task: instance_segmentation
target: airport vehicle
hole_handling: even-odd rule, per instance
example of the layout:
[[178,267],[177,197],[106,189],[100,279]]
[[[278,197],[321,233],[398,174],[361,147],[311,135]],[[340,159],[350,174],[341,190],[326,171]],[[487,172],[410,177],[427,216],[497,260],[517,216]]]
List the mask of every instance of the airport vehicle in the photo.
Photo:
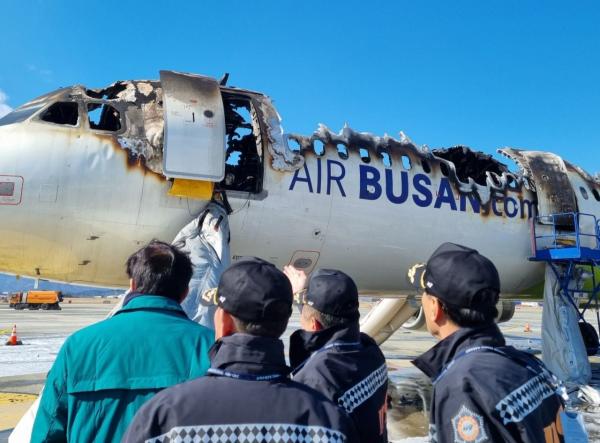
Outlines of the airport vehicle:
[[43,290],[32,290],[30,291],[13,293],[9,298],[9,307],[19,310],[27,309],[34,310],[40,309],[43,310],[61,310],[59,303],[63,301],[61,291]]
[[[544,279],[544,263],[531,262],[531,227],[536,215],[577,212],[600,216],[600,180],[552,153],[503,148],[499,152],[515,161],[521,170],[513,171],[492,157],[461,146],[431,150],[417,146],[402,133],[396,138],[355,131],[346,125],[338,134],[321,125],[311,136],[284,133],[277,111],[268,97],[258,92],[227,86],[212,78],[161,70],[160,81],[119,81],[101,90],[77,86],[60,89],[26,103],[0,120],[0,271],[62,281],[109,286],[127,285],[123,264],[129,254],[154,237],[169,241],[215,196],[229,203],[232,259],[255,254],[282,266],[290,263],[309,272],[316,266],[340,268],[352,275],[363,293],[399,295],[411,290],[404,276],[411,265],[424,260],[445,240],[472,246],[495,262],[500,272],[504,296],[520,295]],[[512,305],[508,303],[503,317],[510,317]],[[417,316],[412,326],[422,326],[422,316]],[[408,316],[418,309],[418,300],[408,311]],[[537,233],[547,228],[541,221]]]

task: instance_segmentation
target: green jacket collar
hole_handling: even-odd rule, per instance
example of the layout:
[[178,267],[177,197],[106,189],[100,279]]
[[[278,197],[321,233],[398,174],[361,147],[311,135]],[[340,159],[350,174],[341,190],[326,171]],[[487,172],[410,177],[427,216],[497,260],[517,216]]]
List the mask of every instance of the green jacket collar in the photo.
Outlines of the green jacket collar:
[[167,297],[154,295],[140,295],[132,299],[115,314],[116,315],[127,311],[148,310],[167,310],[179,312],[187,317],[187,316],[179,303]]

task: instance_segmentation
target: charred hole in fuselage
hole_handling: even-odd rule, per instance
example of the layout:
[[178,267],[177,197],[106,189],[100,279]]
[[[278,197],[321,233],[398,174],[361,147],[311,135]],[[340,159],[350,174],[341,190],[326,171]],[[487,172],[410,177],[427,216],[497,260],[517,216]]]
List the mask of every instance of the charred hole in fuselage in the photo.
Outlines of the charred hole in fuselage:
[[510,175],[507,175],[507,179],[506,184],[507,182],[507,188],[514,191],[518,191],[519,187],[519,184],[517,180],[514,176]]
[[240,95],[222,93],[225,115],[226,137],[226,153],[225,176],[220,184],[221,188],[228,190],[256,193],[262,191],[263,167],[263,161],[258,144],[259,140],[256,134],[261,129],[253,125],[253,110],[250,98]]
[[490,155],[473,151],[463,145],[449,148],[432,150],[434,155],[449,161],[454,164],[457,176],[459,180],[466,183],[470,177],[478,184],[484,186],[486,185],[487,172],[494,172],[499,176],[508,171],[507,166],[497,161]]
[[127,84],[123,82],[118,82],[113,85],[109,87],[102,89],[86,89],[85,94],[89,97],[97,99],[108,100],[115,99],[119,97],[117,96],[127,88]]
[[443,176],[448,177],[449,175],[449,170],[448,166],[444,163],[442,161],[440,164],[440,170]]

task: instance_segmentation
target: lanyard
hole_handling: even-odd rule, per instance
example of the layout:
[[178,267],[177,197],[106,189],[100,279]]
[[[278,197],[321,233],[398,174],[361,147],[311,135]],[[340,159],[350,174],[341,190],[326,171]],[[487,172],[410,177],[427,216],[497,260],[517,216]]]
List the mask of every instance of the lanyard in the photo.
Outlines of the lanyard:
[[498,348],[489,346],[477,346],[465,350],[461,352],[450,362],[446,365],[438,376],[433,382],[434,386],[441,378],[443,378],[451,367],[459,360],[469,354],[479,352],[492,352],[503,356],[519,364],[527,369],[535,375],[543,375],[545,381],[562,399],[566,401],[569,399],[565,388],[561,382],[541,364],[536,364],[537,369],[531,366],[528,362],[523,359],[516,358],[510,355]]
[[223,370],[214,368],[209,368],[207,373],[213,375],[224,376],[230,378],[249,381],[270,381],[279,379],[283,379],[287,378],[287,375],[278,373],[263,375],[257,375],[245,373],[240,373],[228,371]]
[[309,360],[310,360],[315,356],[320,353],[328,350],[334,348],[344,348],[344,350],[357,350],[363,347],[360,342],[347,342],[337,341],[339,342],[334,342],[324,346],[311,354],[311,356],[309,357],[296,367],[292,372],[292,376],[296,375],[299,370],[303,368]]

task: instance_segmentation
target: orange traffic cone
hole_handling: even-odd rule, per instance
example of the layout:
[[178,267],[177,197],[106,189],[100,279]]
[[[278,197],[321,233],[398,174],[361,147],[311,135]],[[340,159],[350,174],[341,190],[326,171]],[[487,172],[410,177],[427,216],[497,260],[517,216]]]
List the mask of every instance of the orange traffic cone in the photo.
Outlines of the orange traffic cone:
[[21,341],[17,339],[16,326],[17,325],[13,325],[13,327],[11,335],[9,339],[6,343],[6,345],[10,345],[13,346],[18,345],[22,345],[22,343]]
[[526,323],[525,327],[524,328],[524,332],[529,333],[531,332],[531,328],[529,323]]

